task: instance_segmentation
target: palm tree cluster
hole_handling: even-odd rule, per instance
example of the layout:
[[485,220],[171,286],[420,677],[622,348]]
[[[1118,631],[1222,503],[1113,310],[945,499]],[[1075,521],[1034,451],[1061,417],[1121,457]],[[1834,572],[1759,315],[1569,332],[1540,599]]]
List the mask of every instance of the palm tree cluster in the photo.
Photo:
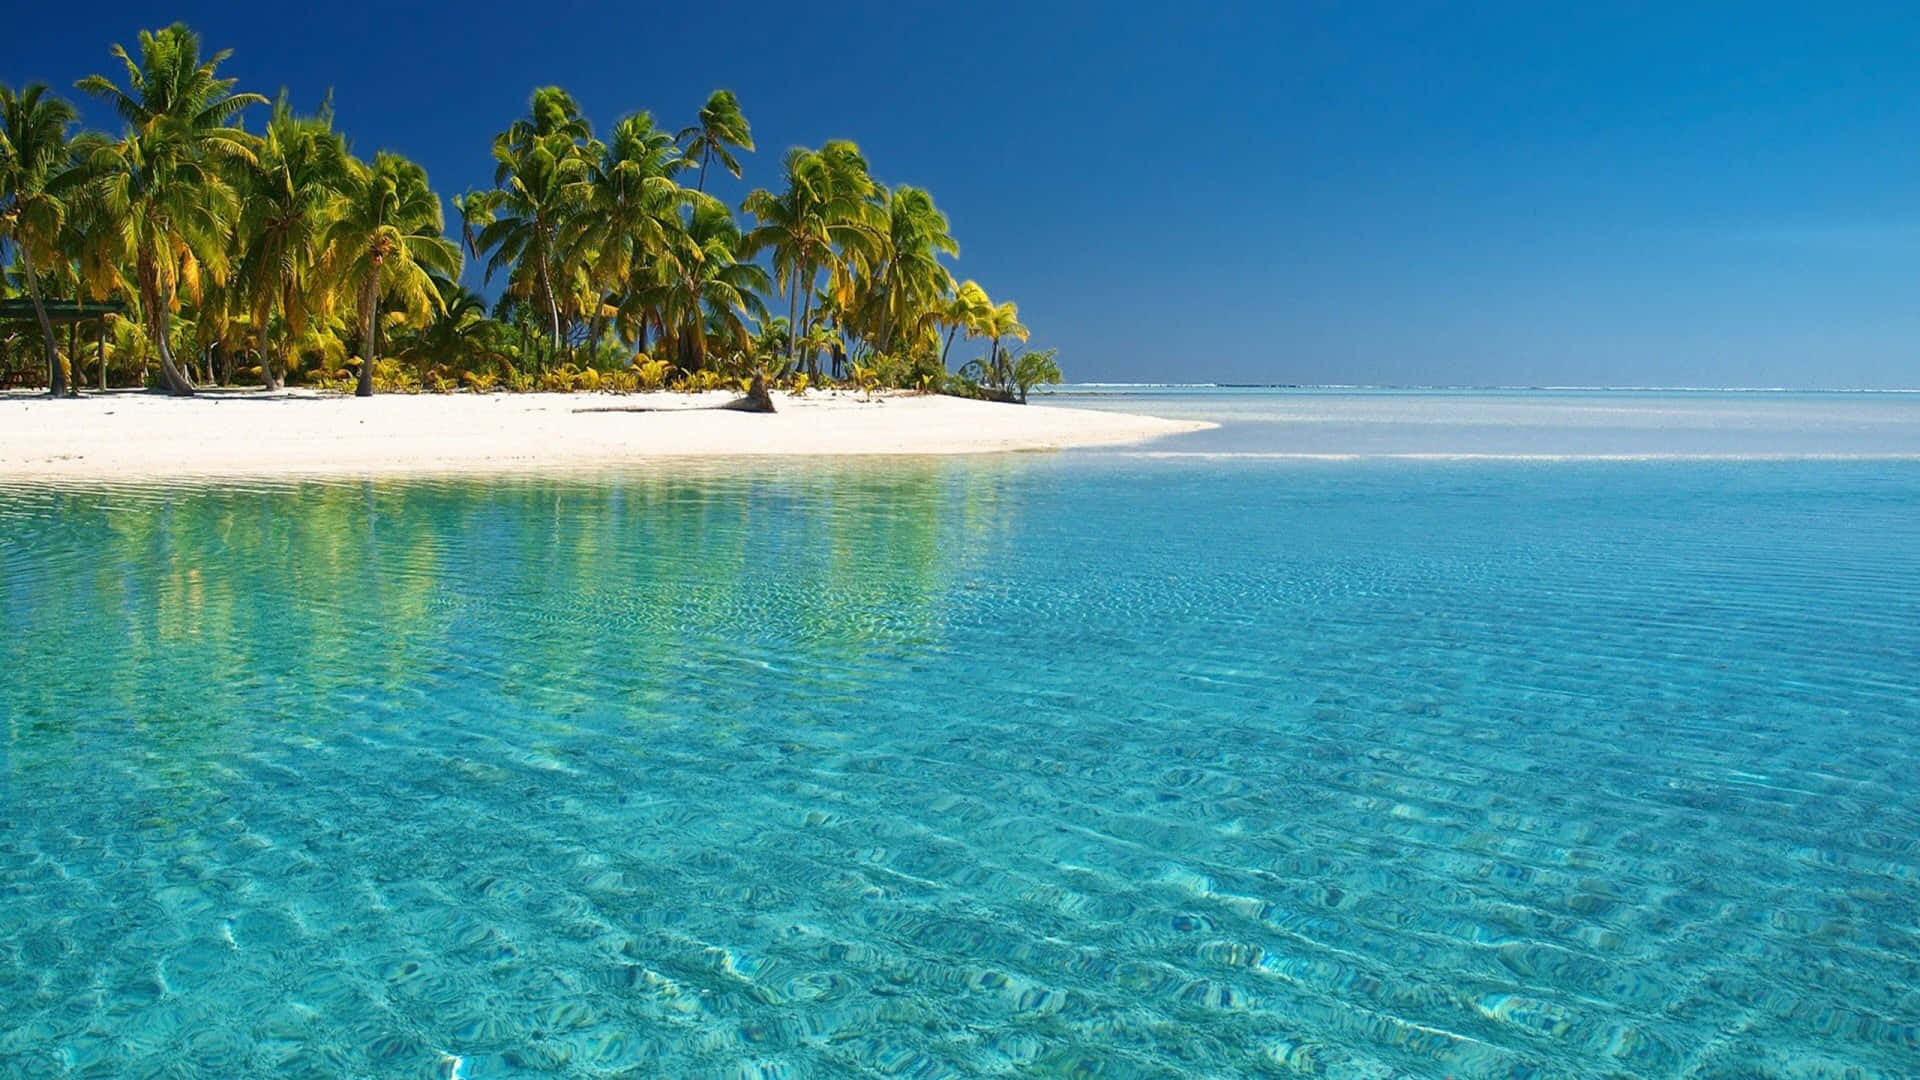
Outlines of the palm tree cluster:
[[[113,48],[124,72],[81,79],[76,88],[112,107],[123,125],[121,134],[75,133],[76,110],[40,85],[0,90],[0,295],[24,294],[34,317],[0,321],[0,371],[29,356],[54,394],[75,392],[90,362],[101,385],[154,385],[182,395],[208,383],[306,384],[370,394],[377,390],[713,388],[756,376],[801,387],[838,379],[1023,400],[1029,385],[1059,378],[1050,353],[1012,353],[1028,338],[1015,307],[953,277],[944,261],[959,254],[946,217],[926,190],[877,182],[858,146],[843,140],[786,154],[779,188],[752,190],[737,213],[706,190],[712,167],[743,177],[741,156],[755,149],[750,127],[731,91],[713,92],[692,125],[670,132],[642,110],[620,119],[602,138],[567,91],[546,86],[492,143],[493,186],[450,199],[459,221],[452,237],[423,168],[393,152],[357,158],[327,102],[311,113],[237,89],[189,28],[180,24],[141,34],[136,49]],[[63,343],[47,311],[54,300],[74,319],[93,319],[86,342],[72,324]],[[986,355],[948,373],[958,335],[983,344]],[[459,284],[468,257],[494,303]],[[248,111],[264,112],[260,130],[247,129]]]

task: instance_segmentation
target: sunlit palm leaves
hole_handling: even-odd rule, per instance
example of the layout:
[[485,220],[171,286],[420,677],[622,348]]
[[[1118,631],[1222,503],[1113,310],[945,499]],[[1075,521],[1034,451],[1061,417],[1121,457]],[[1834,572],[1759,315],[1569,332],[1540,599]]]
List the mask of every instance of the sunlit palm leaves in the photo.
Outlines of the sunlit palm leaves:
[[266,101],[258,94],[233,92],[234,80],[217,78],[216,71],[228,52],[201,60],[198,37],[180,23],[163,30],[141,33],[138,64],[117,44],[112,51],[125,65],[127,85],[123,88],[104,75],[87,76],[76,85],[111,104],[126,125],[123,139],[94,149],[89,165],[99,174],[91,191],[120,234],[120,247],[133,255],[139,298],[157,348],[167,389],[176,394],[192,394],[193,384],[174,362],[167,325],[179,293],[198,297],[202,276],[224,277],[232,262],[230,239],[242,201],[233,178],[236,166],[255,164],[255,140],[232,123],[246,106]]
[[871,272],[864,281],[851,314],[853,326],[879,353],[900,352],[910,339],[933,326],[944,298],[954,290],[953,278],[939,257],[958,255],[959,248],[950,234],[946,216],[938,210],[928,192],[904,186],[881,194],[887,222]]
[[470,243],[476,253],[487,253],[486,278],[506,270],[509,289],[543,308],[555,350],[561,341],[561,297],[572,268],[565,234],[584,211],[583,184],[590,164],[583,147],[592,130],[571,97],[557,87],[547,87],[534,92],[528,117],[517,121],[495,138],[496,189],[468,195],[462,204],[468,228],[477,229]]
[[621,294],[637,276],[656,280],[678,273],[681,255],[688,250],[682,212],[704,198],[681,186],[675,178],[686,164],[672,138],[654,126],[650,114],[642,112],[619,121],[605,144],[591,144],[575,196],[579,211],[565,230],[569,261],[583,267],[596,306],[612,296],[617,304]]
[[686,158],[700,163],[700,173],[697,190],[703,192],[708,169],[716,157],[727,171],[738,180],[742,175],[741,163],[730,151],[734,149],[753,151],[754,147],[748,123],[741,111],[735,95],[729,90],[721,89],[713,92],[699,114],[699,123],[682,129],[675,137],[685,144]]
[[[828,274],[828,288],[844,305],[857,277],[870,267],[879,250],[884,227],[883,212],[874,200],[876,189],[865,160],[855,143],[830,141],[819,150],[794,149],[784,159],[786,188],[778,194],[760,188],[749,195],[743,207],[760,221],[745,237],[744,254],[771,253],[780,288],[788,297],[790,323],[797,329],[790,347],[789,364],[799,361],[794,349],[811,328],[815,283],[823,270]],[[809,357],[811,373],[819,374]]]
[[459,249],[443,235],[442,211],[422,168],[397,155],[381,152],[370,165],[356,161],[348,168],[337,215],[326,233],[322,269],[330,283],[354,298],[361,329],[362,358],[356,395],[371,396],[379,346],[376,318],[384,301],[407,313],[415,325],[424,325],[442,302],[432,276],[457,277],[460,265]]
[[705,368],[711,338],[743,352],[751,342],[747,320],[764,321],[767,313],[759,295],[771,284],[765,269],[740,257],[742,233],[725,207],[708,199],[695,207],[687,227],[685,251],[674,263],[662,263],[660,302],[669,326],[677,327],[689,344],[693,369]]
[[38,268],[58,259],[57,245],[69,211],[61,182],[73,172],[68,131],[77,119],[72,104],[48,95],[45,85],[33,84],[18,92],[0,84],[0,250],[11,248],[19,255],[25,287],[40,327],[50,377],[49,392],[58,397],[65,389],[63,373],[56,352],[56,340],[46,312]]
[[255,325],[264,331],[276,316],[284,321],[286,333],[280,336],[281,348],[262,349],[262,382],[271,389],[280,385],[284,343],[305,333],[309,316],[325,313],[333,296],[314,277],[326,232],[348,179],[350,161],[343,138],[333,130],[330,106],[311,118],[295,115],[283,95],[275,106],[260,147],[257,169],[249,170],[238,238],[241,248],[239,269]]

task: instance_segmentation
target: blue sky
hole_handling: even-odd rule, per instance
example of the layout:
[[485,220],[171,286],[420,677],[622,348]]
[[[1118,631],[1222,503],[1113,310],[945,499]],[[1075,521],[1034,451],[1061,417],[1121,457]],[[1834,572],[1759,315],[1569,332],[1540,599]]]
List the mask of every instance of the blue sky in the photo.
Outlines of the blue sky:
[[303,6],[103,3],[75,13],[51,4],[13,14],[0,45],[0,81],[55,84],[110,68],[109,44],[178,17],[235,54],[226,70],[269,96],[284,84],[306,106],[333,88],[340,122],[362,154],[393,148],[423,163],[443,195],[488,183],[490,136],[522,111],[533,86],[569,87],[601,128],[640,107],[677,128],[716,85],[736,90],[759,141],[746,180],[771,183],[784,148],[844,136],[860,142],[882,180],[929,187],[963,244],[955,272],[1020,303],[1024,319],[1076,379],[1318,383],[1920,386],[1920,4],[1273,3],[1240,5],[775,3]]

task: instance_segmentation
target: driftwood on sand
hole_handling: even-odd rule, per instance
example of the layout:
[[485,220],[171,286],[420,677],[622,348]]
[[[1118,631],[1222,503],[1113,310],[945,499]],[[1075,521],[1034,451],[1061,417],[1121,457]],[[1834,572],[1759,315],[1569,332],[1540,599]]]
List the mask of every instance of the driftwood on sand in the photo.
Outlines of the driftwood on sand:
[[[772,414],[776,412],[764,375],[755,375],[744,397],[722,404],[700,407],[705,409],[725,410]],[[572,413],[603,413],[626,412],[639,413],[661,411],[691,411],[687,410],[663,410],[646,406],[611,406],[572,409]]]

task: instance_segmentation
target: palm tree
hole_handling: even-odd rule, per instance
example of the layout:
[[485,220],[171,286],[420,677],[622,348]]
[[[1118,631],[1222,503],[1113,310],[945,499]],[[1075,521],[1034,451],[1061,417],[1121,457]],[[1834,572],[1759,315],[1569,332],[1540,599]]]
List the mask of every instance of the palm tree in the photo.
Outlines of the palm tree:
[[133,254],[137,290],[168,390],[177,395],[192,394],[194,385],[174,362],[167,327],[180,287],[196,293],[202,276],[223,277],[228,267],[228,242],[241,201],[230,176],[236,166],[255,164],[252,139],[231,123],[246,106],[267,100],[256,93],[232,93],[233,80],[216,78],[216,69],[231,53],[225,50],[202,62],[198,36],[178,22],[165,29],[140,32],[140,62],[136,64],[121,45],[112,50],[126,67],[127,86],[124,90],[104,75],[91,75],[79,81],[76,87],[110,102],[127,126],[123,139],[96,149],[90,162],[101,174],[93,186],[103,211],[116,223],[124,248]]
[[1029,331],[1018,319],[1017,305],[1012,300],[993,306],[984,312],[971,329],[971,335],[989,339],[989,354],[982,370],[986,381],[1004,389],[1011,381],[1011,372],[1000,349],[1001,338],[1012,337],[1021,342],[1028,340]]
[[[127,277],[128,261],[118,225],[84,189],[73,199],[61,240],[62,260],[73,268],[79,298],[100,301],[117,295],[126,299],[138,292]],[[108,390],[107,352],[109,339],[127,333],[138,333],[143,320],[136,311],[125,311],[110,326],[105,316],[95,327],[100,364],[98,389]],[[104,137],[84,133],[75,143],[76,157],[89,160]],[[84,168],[76,165],[75,175],[84,183]]]
[[954,288],[952,275],[939,260],[940,255],[957,255],[960,249],[950,234],[946,216],[938,210],[929,194],[921,189],[905,186],[881,194],[887,220],[879,261],[864,282],[865,295],[855,299],[862,327],[875,350],[890,353],[898,351],[901,336],[921,332],[939,315],[938,305]]
[[502,325],[488,317],[485,299],[447,279],[436,278],[433,285],[441,300],[428,323],[420,327],[396,355],[423,368],[435,362],[454,362],[465,365],[481,362],[497,362],[504,359],[495,345]]
[[742,207],[760,221],[744,238],[742,254],[750,258],[764,250],[772,253],[778,284],[789,300],[789,323],[795,328],[789,342],[789,365],[796,363],[798,346],[810,329],[816,279],[823,268],[829,272],[831,289],[844,303],[852,278],[870,264],[882,229],[879,208],[870,200],[877,189],[856,144],[838,140],[829,142],[817,151],[795,148],[785,157],[786,188],[778,195],[759,188],[749,195]]
[[[787,178],[787,188],[777,196],[766,189],[755,189],[744,201],[743,210],[754,215],[758,223],[743,238],[743,254],[753,256],[765,251],[771,252],[778,291],[786,298],[789,308],[785,321],[790,328],[798,323],[801,267],[828,243],[817,228],[804,176],[807,151],[797,148],[789,152],[784,162]],[[787,366],[792,367],[796,360],[796,334],[789,332],[786,338]]]
[[694,371],[706,367],[710,334],[742,350],[751,343],[746,320],[765,322],[766,309],[758,294],[770,286],[768,275],[760,265],[741,258],[742,233],[725,206],[710,199],[697,204],[686,227],[687,249],[678,261],[660,266],[664,273],[661,306],[675,326],[683,328]]
[[1055,360],[1056,350],[1048,349],[1035,352],[1022,353],[1011,365],[1010,377],[1017,394],[1018,402],[1026,405],[1030,389],[1035,386],[1045,384],[1056,384],[1062,381],[1062,374]]
[[381,151],[371,165],[350,160],[336,218],[327,228],[322,264],[326,278],[354,299],[360,326],[362,359],[355,396],[373,395],[373,374],[378,355],[377,319],[383,298],[389,298],[420,325],[443,304],[433,278],[457,279],[460,267],[459,248],[442,234],[443,220],[439,199],[429,188],[424,170],[401,156]]
[[557,351],[561,343],[560,290],[571,275],[564,235],[578,215],[587,161],[581,150],[592,131],[570,95],[555,86],[534,91],[529,114],[495,137],[493,152],[496,161],[495,190],[469,195],[460,203],[468,228],[479,227],[470,245],[476,252],[492,252],[485,272],[488,281],[499,268],[513,268],[509,289],[546,307],[553,348]]
[[942,369],[946,367],[951,344],[957,332],[965,329],[971,338],[973,327],[982,323],[992,311],[993,306],[987,294],[975,281],[967,280],[959,285],[951,294],[940,301],[935,312],[935,321],[946,329],[940,356]]
[[[805,272],[810,284],[817,269],[827,271],[826,293],[837,310],[846,311],[854,302],[857,281],[862,274],[870,274],[884,254],[888,221],[886,210],[877,200],[883,190],[871,177],[866,159],[854,142],[834,139],[824,144],[816,156],[818,177],[814,188],[823,193],[822,216],[831,245],[822,261]],[[813,295],[810,288],[800,327],[804,339],[811,330],[811,302]],[[809,353],[810,369],[818,377],[817,350]]]
[[[347,177],[347,153],[344,139],[333,130],[330,102],[313,118],[294,115],[284,95],[276,102],[261,145],[258,168],[249,174],[239,232],[242,248],[239,271],[260,338],[262,384],[270,391],[281,387],[287,344],[305,334],[308,317],[324,308],[329,295],[313,279],[326,229]],[[276,345],[270,346],[266,340],[276,315],[284,325]]]
[[696,189],[704,194],[704,185],[709,166],[715,157],[737,179],[742,176],[741,164],[730,152],[729,147],[751,152],[754,148],[748,123],[741,111],[735,95],[730,90],[718,89],[713,92],[699,113],[699,123],[677,132],[677,140],[684,143],[686,158],[700,160],[700,177]]
[[67,388],[35,261],[37,255],[59,260],[58,245],[68,211],[61,190],[73,172],[68,130],[78,117],[71,103],[48,95],[45,84],[31,84],[18,93],[0,83],[0,250],[10,246],[18,252],[26,290],[41,330],[49,372],[50,396],[59,397]]
[[[654,127],[650,114],[642,111],[619,121],[606,145],[591,144],[591,159],[579,182],[577,197],[581,210],[569,224],[568,261],[587,268],[592,295],[598,300],[622,290],[642,268],[651,274],[656,267],[677,271],[678,252],[686,246],[681,208],[705,197],[682,187],[674,178],[687,166],[670,136]],[[596,313],[593,337],[597,337],[600,323]]]
[[[578,144],[592,138],[591,126],[573,97],[559,86],[536,88],[530,99],[528,115],[517,120],[496,137],[496,146],[503,145],[514,153],[523,153],[541,141],[557,138]],[[496,185],[506,174],[497,170]]]

